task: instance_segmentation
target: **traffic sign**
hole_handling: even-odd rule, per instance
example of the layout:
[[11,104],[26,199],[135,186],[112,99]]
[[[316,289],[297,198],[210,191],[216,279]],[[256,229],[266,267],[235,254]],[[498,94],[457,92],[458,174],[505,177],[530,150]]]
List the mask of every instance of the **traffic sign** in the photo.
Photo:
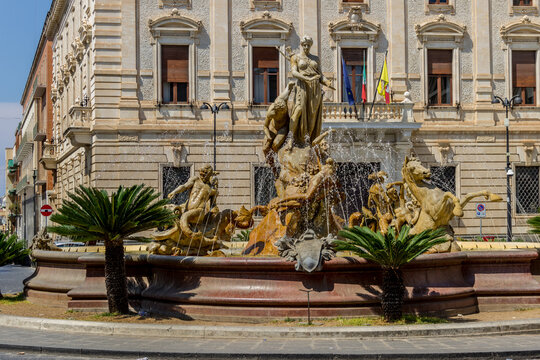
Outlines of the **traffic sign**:
[[40,211],[42,215],[47,217],[51,215],[52,215],[53,210],[51,206],[47,204],[46,204],[41,207]]
[[486,216],[486,204],[484,203],[478,203],[476,206],[476,216],[479,218],[485,218]]

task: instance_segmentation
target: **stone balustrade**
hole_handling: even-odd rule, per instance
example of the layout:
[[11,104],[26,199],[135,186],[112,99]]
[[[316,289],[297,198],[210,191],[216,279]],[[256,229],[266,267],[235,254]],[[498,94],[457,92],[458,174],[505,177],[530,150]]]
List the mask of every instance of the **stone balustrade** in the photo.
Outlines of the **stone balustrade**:
[[371,111],[371,103],[366,103],[364,107],[360,104],[356,104],[356,108],[348,103],[331,103],[325,102],[323,105],[323,122],[353,122],[357,121],[370,122],[414,122],[412,112],[413,102],[392,103],[388,104],[382,103],[375,103]]

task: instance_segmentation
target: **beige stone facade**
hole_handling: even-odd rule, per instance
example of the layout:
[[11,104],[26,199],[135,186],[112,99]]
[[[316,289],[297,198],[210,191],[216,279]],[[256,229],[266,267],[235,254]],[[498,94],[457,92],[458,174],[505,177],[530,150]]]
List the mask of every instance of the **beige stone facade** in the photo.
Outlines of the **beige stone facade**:
[[[516,51],[536,51],[536,90],[540,87],[540,23],[537,0],[529,7],[514,7],[511,0],[448,0],[446,4],[429,4],[428,0],[367,0],[356,2],[333,0],[112,0],[54,0],[44,28],[53,48],[53,133],[44,151],[48,167],[56,170],[54,190],[56,206],[79,184],[90,185],[111,190],[117,186],[144,183],[163,191],[164,168],[188,166],[191,174],[213,159],[213,116],[209,110],[200,110],[201,104],[227,102],[231,109],[217,113],[217,169],[220,173],[220,206],[234,208],[255,203],[255,167],[264,164],[262,149],[262,126],[267,106],[254,104],[253,51],[255,47],[279,47],[284,54],[288,46],[297,50],[302,35],[309,34],[314,40],[312,52],[320,57],[324,75],[334,81],[336,92],[325,88],[324,127],[334,127],[338,131],[331,137],[333,157],[339,162],[375,162],[394,179],[399,177],[400,163],[413,150],[426,165],[455,167],[455,192],[458,196],[487,187],[506,199],[506,163],[504,109],[500,104],[491,105],[492,95],[510,97],[512,93],[512,54]],[[377,102],[371,120],[357,121],[342,99],[342,49],[366,48],[368,100],[371,102],[386,51],[394,102],[389,106]],[[540,97],[536,96],[534,105],[514,107],[510,115],[510,149],[512,166],[539,165],[538,152],[540,144]],[[182,104],[168,104],[163,100],[162,47],[188,46],[188,100]],[[428,53],[440,49],[451,51],[451,102],[443,106],[428,105]],[[483,224],[485,234],[502,235],[506,234],[506,203],[488,204],[488,215]],[[470,203],[463,219],[452,223],[457,235],[477,235],[479,222]],[[514,198],[514,233],[518,239],[527,232],[525,221],[530,215],[517,211]],[[278,85],[283,89],[291,77],[288,59],[280,55]]]

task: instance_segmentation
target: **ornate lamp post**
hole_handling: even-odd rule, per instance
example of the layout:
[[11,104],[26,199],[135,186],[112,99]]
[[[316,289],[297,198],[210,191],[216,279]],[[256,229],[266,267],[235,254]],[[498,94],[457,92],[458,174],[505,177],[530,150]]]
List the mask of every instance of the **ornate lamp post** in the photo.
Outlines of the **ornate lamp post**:
[[511,203],[511,183],[510,185],[511,178],[514,174],[510,162],[509,137],[509,119],[508,115],[509,109],[516,105],[522,104],[522,100],[519,95],[515,95],[509,100],[506,98],[502,99],[502,98],[498,96],[494,96],[492,103],[493,104],[501,103],[504,107],[506,112],[504,123],[506,130],[506,157],[507,193],[507,242],[512,242],[512,216],[511,212],[512,208]]
[[223,102],[218,105],[212,105],[206,102],[203,102],[203,104],[200,108],[201,110],[205,110],[210,109],[213,115],[213,158],[214,156],[213,163],[213,168],[215,172],[216,170],[216,147],[217,139],[216,122],[216,117],[218,112],[219,114],[220,109],[224,109],[228,111],[229,107],[226,102]]

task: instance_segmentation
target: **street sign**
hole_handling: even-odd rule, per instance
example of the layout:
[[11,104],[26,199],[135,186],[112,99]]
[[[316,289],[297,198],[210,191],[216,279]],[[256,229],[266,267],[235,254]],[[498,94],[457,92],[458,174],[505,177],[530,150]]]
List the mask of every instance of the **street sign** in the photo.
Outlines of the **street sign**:
[[486,204],[484,203],[478,203],[476,206],[476,217],[481,218],[485,218],[486,216]]
[[40,211],[43,216],[47,217],[51,215],[52,215],[53,210],[51,206],[47,204],[46,204],[41,207]]

